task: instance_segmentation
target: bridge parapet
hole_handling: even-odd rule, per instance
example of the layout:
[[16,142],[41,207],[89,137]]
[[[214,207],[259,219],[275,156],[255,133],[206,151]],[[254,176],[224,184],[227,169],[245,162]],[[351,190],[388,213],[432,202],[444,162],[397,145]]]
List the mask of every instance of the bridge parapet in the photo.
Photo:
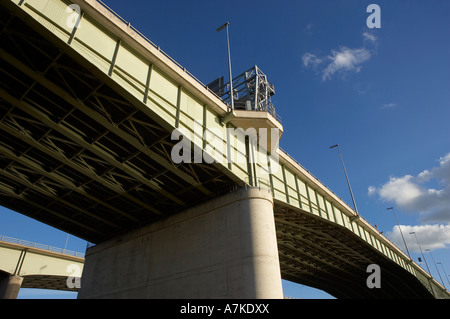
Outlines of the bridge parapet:
[[4,241],[3,242],[15,244],[23,246],[45,250],[52,252],[64,254],[72,256],[84,258],[85,257],[85,253],[77,252],[70,250],[65,249],[63,248],[55,247],[48,245],[38,243],[25,240],[21,239],[14,238],[2,235],[0,235],[0,241]]

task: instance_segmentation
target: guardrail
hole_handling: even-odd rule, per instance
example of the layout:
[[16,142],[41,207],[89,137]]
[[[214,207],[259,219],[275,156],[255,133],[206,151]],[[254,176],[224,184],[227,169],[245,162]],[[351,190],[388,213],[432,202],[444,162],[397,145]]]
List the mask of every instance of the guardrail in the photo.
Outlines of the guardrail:
[[245,180],[245,184],[244,188],[246,189],[253,188],[264,189],[268,191],[273,194],[273,189],[271,185],[269,180],[263,178],[257,177],[252,177],[254,178],[248,177],[246,177]]
[[0,241],[15,244],[26,246],[28,247],[40,249],[49,251],[63,254],[72,256],[84,258],[86,254],[79,252],[77,252],[61,248],[51,246],[37,243],[25,240],[10,237],[1,235],[0,237]]
[[[230,103],[227,103],[226,101],[210,88],[197,78],[184,67],[163,50],[144,35],[137,29],[131,25],[131,23],[127,21],[103,2],[100,0],[95,1],[102,6],[117,18],[123,23],[130,29],[138,35],[144,40],[159,51],[162,54],[172,62],[194,80],[219,99],[228,107],[230,107]],[[277,121],[281,123],[281,117],[276,112],[274,106],[268,106],[265,111],[273,116]]]
[[221,100],[222,100],[218,95],[202,82],[191,73],[184,67],[175,60],[158,46],[149,39],[127,21],[123,18],[117,13],[100,0],[96,0],[97,4],[98,3],[106,9],[123,23],[127,25],[127,27],[137,34],[144,40],[154,47],[155,48],[162,54],[186,73],[188,75],[197,82],[201,85],[207,90]]

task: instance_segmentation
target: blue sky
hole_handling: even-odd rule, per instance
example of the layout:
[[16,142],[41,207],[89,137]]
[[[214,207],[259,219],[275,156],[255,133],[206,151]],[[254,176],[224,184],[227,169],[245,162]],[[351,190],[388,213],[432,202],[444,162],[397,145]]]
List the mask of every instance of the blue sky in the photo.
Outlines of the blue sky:
[[[272,100],[282,120],[284,131],[280,146],[350,205],[351,199],[337,151],[328,147],[339,143],[360,215],[375,226],[405,250],[392,213],[386,207],[394,207],[413,258],[421,256],[414,237],[408,233],[415,231],[423,250],[430,249],[436,262],[441,262],[446,273],[450,274],[450,63],[449,18],[450,2],[442,0],[381,1],[341,0],[297,1],[143,1],[104,0],[109,6],[203,82],[207,83],[222,75],[228,80],[228,70],[225,32],[216,33],[216,28],[229,20],[232,65],[234,77],[256,64],[275,86],[276,93]],[[29,220],[20,215],[0,208],[0,234],[61,247],[65,244],[67,234]],[[285,285],[285,295],[299,298],[329,298],[327,294],[300,285]],[[378,4],[381,10],[381,28],[368,28],[366,7],[372,3]],[[86,242],[70,236],[67,249],[84,251]],[[424,253],[434,277],[440,280],[430,254]],[[32,294],[24,289],[21,297],[32,298]],[[442,267],[438,265],[440,273],[449,289]]]

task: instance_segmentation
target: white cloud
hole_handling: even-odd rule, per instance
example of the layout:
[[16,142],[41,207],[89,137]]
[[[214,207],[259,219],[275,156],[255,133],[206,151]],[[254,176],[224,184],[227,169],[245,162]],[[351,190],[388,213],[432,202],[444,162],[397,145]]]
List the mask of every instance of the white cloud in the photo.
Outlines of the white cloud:
[[374,42],[374,43],[377,42],[377,37],[371,33],[367,32],[364,32],[363,35],[363,39],[367,41]]
[[313,29],[313,25],[310,23],[306,25],[303,29],[303,30],[306,34],[311,35],[313,34],[312,29]]
[[317,57],[317,56],[311,53],[306,53],[302,56],[302,60],[305,67],[314,66],[315,66],[319,65],[322,61],[323,60]]
[[379,189],[378,192],[381,198],[388,201],[394,201],[397,205],[405,207],[412,203],[419,197],[420,197],[422,192],[418,185],[413,182],[413,176],[409,175],[404,176],[399,178],[391,177],[390,180]]
[[[395,203],[400,209],[419,214],[424,222],[450,223],[450,153],[439,159],[439,165],[431,169],[420,172],[417,176],[407,175],[400,177],[390,177],[389,181],[380,187],[370,186],[368,193],[370,195],[378,194],[380,199],[387,202]],[[434,188],[428,184],[434,182]]]
[[[389,181],[379,187],[371,186],[367,189],[370,196],[378,195],[381,200],[386,202],[395,203],[397,209],[412,213],[418,214],[422,219],[423,225],[400,225],[401,231],[410,252],[421,252],[417,242],[419,242],[423,252],[427,249],[433,250],[446,248],[450,248],[450,153],[445,156],[440,158],[436,167],[424,170],[415,176],[408,174],[401,177],[390,177]],[[392,230],[386,234],[391,241],[406,252],[405,245],[402,238],[399,227],[395,226]],[[415,236],[409,233],[415,232]],[[434,187],[430,186],[431,182]]]
[[[392,231],[386,234],[389,239],[400,248],[405,251],[405,245],[401,236],[402,233],[406,243],[410,252],[420,252],[421,247],[424,253],[426,249],[430,249],[432,251],[437,249],[448,248],[450,247],[450,225],[426,224],[428,225],[418,225],[414,226],[406,225],[400,225],[401,233],[398,226],[395,226]],[[411,232],[415,232],[415,234],[410,234]],[[420,245],[419,249],[417,241]]]
[[385,109],[391,109],[397,107],[397,104],[393,103],[389,103],[385,104],[380,108]]
[[368,191],[368,195],[371,196],[377,193],[377,191],[376,187],[372,186],[369,186]]
[[[367,47],[355,48],[350,48],[343,46],[336,50],[331,50],[331,55],[321,56],[321,57],[308,52],[302,55],[303,65],[308,68],[311,67],[316,70],[320,67],[320,73],[322,77],[322,82],[331,79],[336,74],[346,75],[351,72],[358,72],[362,69],[362,64],[370,59],[371,55],[371,51]],[[367,32],[363,33],[363,38],[365,42],[376,43],[377,39],[374,35]]]
[[444,182],[448,184],[450,184],[450,153],[445,156],[440,158],[439,161],[440,166],[436,168],[435,167],[431,173],[431,175],[432,175],[436,176]]
[[322,79],[324,81],[331,78],[336,72],[343,71],[352,71],[359,72],[361,68],[361,64],[366,61],[370,58],[370,51],[364,48],[354,49],[343,47],[339,51],[332,50],[332,56],[327,57],[330,62],[327,67],[323,70]]

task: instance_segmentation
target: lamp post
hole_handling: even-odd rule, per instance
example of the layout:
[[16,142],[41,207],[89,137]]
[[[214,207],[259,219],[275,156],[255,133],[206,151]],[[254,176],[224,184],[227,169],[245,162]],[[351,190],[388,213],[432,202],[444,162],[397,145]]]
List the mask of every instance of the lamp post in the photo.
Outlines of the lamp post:
[[423,258],[425,262],[427,268],[430,275],[431,277],[431,272],[429,268],[426,260],[422,250],[420,244],[418,240],[415,232],[410,232],[411,235],[412,233],[415,237],[420,250]]
[[435,297],[436,297],[436,292],[434,290],[432,283],[432,277],[431,272],[429,268],[426,260],[420,245],[416,235],[415,232],[410,232],[410,234],[414,234],[415,237],[420,250],[423,258],[424,260],[430,276],[429,281],[432,292]]
[[66,249],[69,236],[69,234],[67,234],[66,240],[64,248],[64,251],[63,251],[65,254]]
[[229,22],[226,22],[225,24],[215,30],[219,33],[222,29],[226,28],[227,32],[227,41],[228,57],[229,75],[230,87],[231,109],[234,110],[234,101],[233,90],[231,62],[230,46],[229,41],[229,32],[228,30]]
[[355,218],[356,217],[359,217],[359,213],[358,212],[353,194],[349,180],[345,167],[343,159],[340,151],[339,144],[334,145],[329,147],[331,149],[337,147],[340,156],[341,162],[343,167],[347,182],[350,192],[353,204],[356,214]]
[[400,232],[401,235],[406,249],[409,257],[411,259],[410,253],[409,251],[404,237],[400,226],[397,218],[393,207],[388,207],[390,208],[386,208],[386,210],[392,210],[397,224],[399,228]]
[[441,262],[437,262],[437,264],[440,264],[444,272],[445,278],[446,278],[448,283],[450,284],[450,282],[448,278],[448,275],[447,275],[444,267],[442,263]]
[[445,287],[444,281],[443,280],[441,276],[435,261],[430,249],[426,249],[425,251],[428,251],[430,254],[434,263],[439,276],[444,287]]

